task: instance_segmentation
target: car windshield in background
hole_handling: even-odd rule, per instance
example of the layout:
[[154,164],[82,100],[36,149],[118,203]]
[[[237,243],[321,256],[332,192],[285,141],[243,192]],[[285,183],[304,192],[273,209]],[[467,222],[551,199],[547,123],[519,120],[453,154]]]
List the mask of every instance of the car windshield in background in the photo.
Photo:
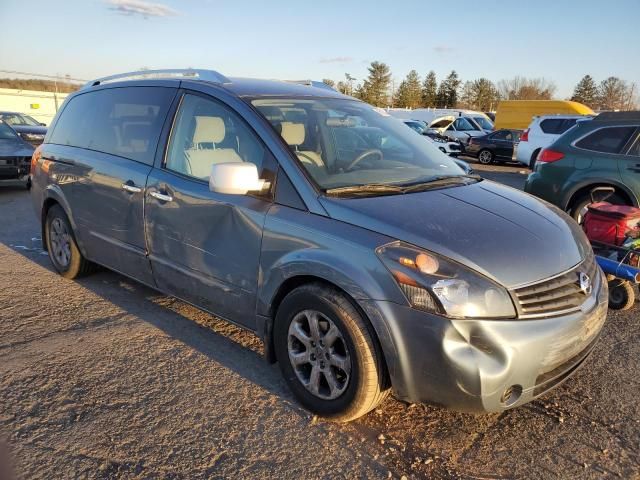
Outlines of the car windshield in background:
[[30,117],[22,115],[16,114],[4,114],[0,116],[0,120],[2,120],[10,125],[21,126],[39,126],[40,124],[34,119]]
[[463,176],[464,172],[450,159],[429,143],[383,111],[361,102],[339,99],[280,99],[255,99],[252,103],[280,134],[306,170],[319,186],[325,191],[345,187],[374,186],[384,194],[382,186],[400,187],[447,176]]
[[476,116],[478,117],[473,117],[473,118],[480,127],[486,130],[493,130],[494,126],[488,119],[482,116]]
[[7,125],[1,121],[0,122],[0,140],[15,140],[17,137],[16,133]]

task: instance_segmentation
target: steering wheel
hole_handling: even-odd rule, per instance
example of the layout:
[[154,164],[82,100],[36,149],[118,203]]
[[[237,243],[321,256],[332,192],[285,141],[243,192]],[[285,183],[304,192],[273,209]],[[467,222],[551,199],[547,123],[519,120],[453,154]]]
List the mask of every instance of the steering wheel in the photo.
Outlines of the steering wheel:
[[351,170],[359,163],[365,158],[372,155],[377,155],[381,161],[383,158],[383,154],[381,150],[377,149],[368,149],[356,157],[345,169],[346,173]]

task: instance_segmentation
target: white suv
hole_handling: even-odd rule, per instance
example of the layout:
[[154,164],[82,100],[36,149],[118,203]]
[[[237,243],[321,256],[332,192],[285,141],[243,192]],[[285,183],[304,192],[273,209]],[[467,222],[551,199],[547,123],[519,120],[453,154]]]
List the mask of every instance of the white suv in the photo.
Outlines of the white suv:
[[546,115],[542,116],[535,116],[529,126],[521,135],[519,143],[515,145],[512,158],[513,160],[528,166],[533,169],[539,153],[544,148],[548,146],[552,143],[565,132],[575,125],[578,121],[591,119],[591,116],[579,115]]

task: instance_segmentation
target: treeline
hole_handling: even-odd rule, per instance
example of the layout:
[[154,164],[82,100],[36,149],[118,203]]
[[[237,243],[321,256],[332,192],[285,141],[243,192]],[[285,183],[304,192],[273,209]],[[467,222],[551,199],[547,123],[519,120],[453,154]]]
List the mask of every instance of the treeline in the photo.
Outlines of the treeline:
[[637,108],[637,88],[635,83],[628,83],[617,77],[612,76],[602,80],[599,84],[589,75],[585,75],[577,84],[572,95],[571,100],[579,102],[589,106],[595,110],[632,110]]
[[52,80],[30,79],[20,79],[0,78],[0,88],[24,90],[29,90],[64,93],[70,93],[79,89],[80,85],[69,82],[63,80],[56,82]]
[[[455,70],[439,82],[434,71],[428,72],[423,80],[415,69],[411,71],[397,86],[393,81],[389,66],[381,62],[374,61],[368,68],[368,76],[361,83],[349,74],[345,74],[345,79],[337,82],[327,78],[322,81],[345,94],[351,95],[379,107],[424,108],[464,108],[482,111],[490,111],[495,110],[500,100],[548,100],[554,98],[556,87],[554,83],[544,78],[529,78],[518,76],[495,83],[485,77],[463,82]],[[627,110],[635,108],[637,94],[634,83],[630,85],[615,76],[603,81],[599,86],[588,75],[580,81],[571,99],[585,104],[596,110]]]

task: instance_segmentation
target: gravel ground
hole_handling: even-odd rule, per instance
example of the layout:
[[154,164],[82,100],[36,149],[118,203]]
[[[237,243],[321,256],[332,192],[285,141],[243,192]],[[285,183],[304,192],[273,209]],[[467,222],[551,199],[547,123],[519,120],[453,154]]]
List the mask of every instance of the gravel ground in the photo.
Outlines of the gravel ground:
[[[611,313],[593,355],[576,375],[548,395],[523,407],[500,414],[474,416],[423,405],[408,405],[389,398],[378,410],[357,421],[344,425],[319,422],[297,405],[281,379],[277,365],[268,365],[261,359],[261,345],[253,335],[106,270],[77,282],[67,281],[55,274],[40,247],[39,229],[26,191],[2,186],[0,196],[0,437],[5,440],[15,473],[21,478],[304,478],[624,478],[640,478],[640,380],[640,338],[638,308],[623,314]],[[477,167],[481,174],[518,186],[526,178],[511,167]],[[0,447],[0,479],[4,466]]]

